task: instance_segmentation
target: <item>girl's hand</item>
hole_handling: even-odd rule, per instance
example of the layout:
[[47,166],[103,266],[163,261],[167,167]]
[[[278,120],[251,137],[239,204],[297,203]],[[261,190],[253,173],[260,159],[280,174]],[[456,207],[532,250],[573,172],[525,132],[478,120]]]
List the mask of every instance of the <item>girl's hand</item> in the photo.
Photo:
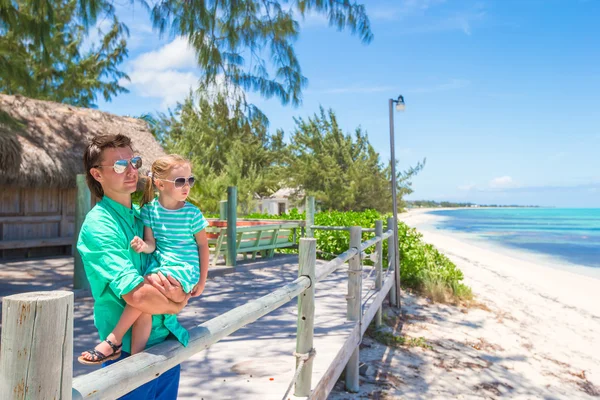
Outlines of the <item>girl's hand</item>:
[[196,284],[190,294],[191,294],[191,297],[196,297],[200,296],[203,292],[205,287],[205,283],[203,284],[200,283]]
[[132,249],[138,253],[145,252],[148,248],[148,247],[147,243],[143,241],[144,240],[137,236],[135,236],[130,243]]

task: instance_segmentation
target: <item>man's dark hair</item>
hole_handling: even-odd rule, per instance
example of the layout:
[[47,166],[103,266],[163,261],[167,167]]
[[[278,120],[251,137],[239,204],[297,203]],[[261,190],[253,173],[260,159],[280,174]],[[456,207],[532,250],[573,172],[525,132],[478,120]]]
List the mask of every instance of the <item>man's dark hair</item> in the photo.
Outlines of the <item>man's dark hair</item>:
[[90,172],[90,169],[103,164],[103,150],[111,148],[123,148],[128,147],[132,149],[130,137],[120,134],[115,135],[100,135],[94,137],[84,151],[83,160],[87,184],[92,194],[99,198],[104,197],[104,192],[100,183],[94,179]]

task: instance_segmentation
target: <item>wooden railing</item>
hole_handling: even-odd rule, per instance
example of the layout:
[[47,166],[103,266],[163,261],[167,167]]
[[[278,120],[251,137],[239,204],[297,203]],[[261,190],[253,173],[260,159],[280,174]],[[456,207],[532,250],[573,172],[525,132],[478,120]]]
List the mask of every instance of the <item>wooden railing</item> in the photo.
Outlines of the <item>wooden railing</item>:
[[[301,362],[290,360],[303,367],[296,374],[294,395],[325,400],[345,367],[347,389],[356,393],[359,383],[359,342],[373,318],[377,326],[381,325],[381,304],[394,284],[394,268],[388,268],[384,277],[383,265],[382,240],[393,238],[392,221],[388,220],[388,230],[383,232],[381,220],[376,222],[375,238],[362,242],[362,227],[350,227],[350,249],[316,269],[316,238],[301,238],[299,249],[299,271],[297,279],[260,298],[242,305],[190,329],[190,340],[187,348],[174,340],[168,340],[110,366],[72,379],[73,330],[73,293],[64,291],[26,293],[3,298],[2,341],[0,357],[0,399],[37,397],[33,393],[43,394],[42,398],[71,399],[98,399],[117,398],[137,388],[250,323],[280,307],[298,296],[298,312],[296,354],[312,355],[314,330],[314,291],[316,285],[348,261],[347,320],[355,322],[354,327],[325,373],[314,386],[311,381],[313,358],[304,357]],[[376,246],[375,276],[375,289],[364,305],[362,295],[362,253],[371,246]],[[388,260],[394,261],[393,246],[388,246]],[[313,224],[309,224],[306,231],[312,234]],[[48,346],[49,337],[56,345]]]

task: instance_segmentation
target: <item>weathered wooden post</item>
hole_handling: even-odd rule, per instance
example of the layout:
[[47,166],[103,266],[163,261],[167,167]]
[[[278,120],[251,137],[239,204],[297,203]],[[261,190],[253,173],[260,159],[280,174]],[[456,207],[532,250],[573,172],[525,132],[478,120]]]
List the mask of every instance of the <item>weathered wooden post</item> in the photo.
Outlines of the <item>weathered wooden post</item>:
[[3,297],[2,305],[2,332],[0,352],[0,399],[55,399],[70,400],[72,392],[73,334],[73,310],[74,296],[72,292],[64,291],[32,292]]
[[[395,270],[395,243],[394,236],[388,237],[388,269]],[[390,305],[395,307],[397,304],[397,300],[395,286],[389,291],[389,297]],[[387,229],[393,231],[394,222],[394,218],[387,218]]]
[[[347,306],[347,319],[350,321],[356,321],[360,324],[361,316],[361,299],[362,267],[360,251],[362,232],[361,227],[357,226],[350,227],[350,248],[355,248],[359,250],[358,254],[349,260],[349,268]],[[346,389],[350,392],[356,393],[359,389],[359,345],[354,350],[350,358],[346,367],[346,376],[345,374]]]
[[[377,242],[375,251],[377,256],[375,264],[376,273],[375,282],[375,287],[376,291],[380,291],[382,287],[382,268],[383,256],[382,252],[383,246],[382,240]],[[383,231],[383,222],[380,220],[375,220],[375,233],[377,237],[381,238]],[[375,321],[376,328],[380,328],[382,324],[382,306],[380,306],[376,314]]]
[[222,220],[227,220],[227,201],[225,200],[221,200],[219,204],[219,219]]
[[73,283],[74,289],[88,289],[90,288],[81,257],[76,247],[81,227],[85,219],[86,214],[91,210],[91,193],[86,182],[85,175],[79,173],[76,177],[77,192],[75,216],[75,225],[73,243],[74,268]]
[[[296,349],[297,354],[307,355],[313,350],[314,320],[315,303],[314,305],[316,279],[315,275],[316,255],[316,239],[312,238],[301,238],[299,248],[299,271],[298,276],[308,276],[311,281],[311,286],[304,291],[298,298],[297,342]],[[309,358],[305,363],[296,382],[294,396],[309,396],[311,392],[311,380],[313,363],[313,359]],[[296,358],[296,367],[297,369],[301,359]]]
[[314,234],[312,226],[314,225],[315,205],[315,200],[314,196],[306,196],[306,227],[305,225],[306,232],[306,238],[310,238],[314,237]]
[[227,188],[227,256],[226,265],[229,266],[235,267],[237,262],[236,244],[237,240],[237,189],[234,185]]

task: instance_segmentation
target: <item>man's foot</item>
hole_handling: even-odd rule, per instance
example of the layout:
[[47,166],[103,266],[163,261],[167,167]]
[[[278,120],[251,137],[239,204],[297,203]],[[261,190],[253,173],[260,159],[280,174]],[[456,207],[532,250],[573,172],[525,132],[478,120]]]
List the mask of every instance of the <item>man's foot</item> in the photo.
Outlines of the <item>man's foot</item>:
[[101,364],[107,361],[116,359],[121,356],[121,350],[122,344],[115,345],[111,340],[107,339],[106,340],[97,345],[94,349],[86,351],[81,353],[81,355],[78,359],[79,362],[86,365],[94,365]]

